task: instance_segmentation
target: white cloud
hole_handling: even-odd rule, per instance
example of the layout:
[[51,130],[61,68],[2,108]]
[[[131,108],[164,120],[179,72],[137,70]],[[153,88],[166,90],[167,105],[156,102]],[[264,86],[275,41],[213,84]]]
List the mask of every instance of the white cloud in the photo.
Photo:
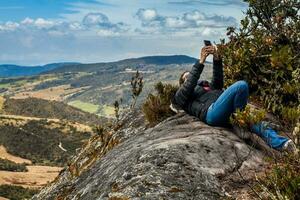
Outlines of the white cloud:
[[184,19],[188,21],[198,21],[205,20],[206,16],[204,14],[197,10],[194,10],[194,11],[186,13],[183,15],[183,19]]
[[90,13],[86,15],[83,19],[82,24],[88,27],[97,26],[106,26],[112,24],[109,21],[108,17],[105,15],[101,13]]
[[30,18],[26,17],[28,18],[25,18],[22,22],[21,20],[21,24],[28,25],[30,25],[34,23],[34,20]]
[[[117,60],[123,58],[134,57],[144,55],[179,54],[185,54],[193,56],[197,56],[203,39],[208,39],[212,41],[218,41],[222,34],[225,34],[227,25],[233,25],[237,22],[234,18],[220,15],[208,15],[198,10],[189,10],[190,7],[180,6],[180,9],[167,10],[166,7],[160,7],[155,8],[160,0],[156,0],[146,3],[136,4],[132,3],[132,7],[125,7],[119,6],[103,9],[96,7],[92,9],[87,8],[82,12],[74,13],[76,17],[68,18],[51,19],[45,18],[26,18],[22,20],[14,22],[0,22],[0,53],[0,63],[35,64],[66,61],[93,62]],[[141,8],[141,6],[146,6],[152,9]],[[127,3],[122,0],[122,5]]]
[[120,36],[120,33],[119,32],[115,32],[111,30],[99,30],[97,33],[97,35],[107,37],[111,37]]
[[147,33],[147,30],[150,30],[150,34],[154,33],[153,32],[153,28],[155,28],[155,32],[165,33],[170,34],[170,33],[175,34],[181,34],[184,32],[189,34],[193,34],[197,33],[203,29],[204,34],[208,34],[207,33],[209,29],[211,33],[215,33],[219,31],[214,31],[211,29],[224,29],[230,26],[234,26],[238,23],[235,18],[228,16],[230,17],[219,15],[207,15],[203,13],[198,10],[187,12],[180,16],[165,16],[158,14],[156,10],[152,9],[139,9],[136,14],[137,18],[140,20],[142,28],[136,29],[141,33]]
[[140,20],[145,21],[153,21],[157,19],[158,15],[156,10],[154,9],[139,9],[137,13],[136,14],[139,18]]
[[1,25],[0,23],[0,31],[14,31],[20,27],[20,24],[15,22],[13,22],[9,21]]
[[46,20],[42,18],[39,18],[34,21],[34,25],[38,28],[42,28],[40,29],[44,28],[48,29],[53,27],[54,25],[58,25],[58,23],[56,23],[53,21]]
[[70,30],[72,31],[76,31],[83,30],[83,27],[81,23],[77,22],[71,22],[69,25]]
[[188,22],[180,18],[176,17],[166,17],[165,20],[165,26],[171,28],[186,28],[188,26]]
[[66,35],[86,32],[92,34],[100,36],[108,36],[110,33],[112,36],[116,36],[126,32],[129,30],[129,25],[122,22],[114,23],[110,22],[108,17],[102,13],[89,13],[84,16],[81,22],[77,21],[68,22],[59,20],[49,20],[42,18],[33,19],[28,17],[23,20],[19,22],[8,22],[0,24],[0,32],[12,32],[19,31],[30,34],[37,33],[44,34],[48,34],[52,36],[61,36]]

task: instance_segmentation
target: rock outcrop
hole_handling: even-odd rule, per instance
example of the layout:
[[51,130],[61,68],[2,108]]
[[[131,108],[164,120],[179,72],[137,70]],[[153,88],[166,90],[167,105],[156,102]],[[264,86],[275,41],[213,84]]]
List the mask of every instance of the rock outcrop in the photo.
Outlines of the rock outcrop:
[[217,199],[234,194],[235,189],[241,191],[247,187],[245,183],[251,179],[250,173],[262,169],[264,153],[247,144],[228,129],[208,126],[195,118],[185,114],[180,114],[167,119],[153,128],[147,128],[144,122],[143,116],[136,113],[128,113],[122,121],[122,127],[115,131],[92,138],[86,146],[74,157],[69,165],[54,182],[45,187],[39,194],[33,197],[34,200],[59,199],[80,199],[84,200],[107,199],[118,199],[122,200],[135,199]]

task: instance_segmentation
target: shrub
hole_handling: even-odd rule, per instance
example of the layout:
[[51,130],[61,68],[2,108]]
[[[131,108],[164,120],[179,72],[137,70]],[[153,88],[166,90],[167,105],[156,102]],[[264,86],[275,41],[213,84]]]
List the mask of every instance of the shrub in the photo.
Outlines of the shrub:
[[269,199],[276,200],[293,200],[300,199],[300,160],[298,155],[289,155],[289,156],[282,158],[282,160],[272,163],[271,171],[267,172],[265,177],[259,179],[260,184],[259,185],[259,189],[263,191],[265,196]]
[[[291,125],[291,127],[295,125],[295,118],[299,118],[300,114],[298,106],[300,102],[300,66],[300,45],[299,0],[288,0],[290,1],[274,0],[267,1],[261,0],[246,0],[249,4],[249,8],[247,11],[246,16],[241,22],[240,28],[237,30],[231,26],[228,29],[229,42],[225,44],[224,39],[220,48],[224,56],[225,85],[229,85],[241,79],[248,81],[252,95],[256,95],[263,104],[266,109],[278,115],[286,125]],[[285,115],[287,108],[292,115]]]
[[[85,140],[89,138],[91,134],[89,133],[75,132],[67,134],[64,133],[61,127],[50,128],[51,122],[40,120],[41,121],[32,120],[21,126],[9,125],[4,125],[0,127],[1,131],[0,138],[0,145],[2,145],[6,148],[8,152],[14,155],[31,160],[35,164],[44,164],[56,166],[64,166],[68,159],[75,154],[77,148],[82,146]],[[59,147],[59,142],[63,143],[63,147],[67,149],[67,152],[62,151]]]
[[116,117],[117,124],[119,122],[120,112],[119,114],[120,108],[120,106],[119,101],[116,100],[113,105],[114,105],[115,119]]
[[132,76],[131,83],[131,88],[133,101],[131,105],[131,108],[135,108],[134,107],[137,101],[138,96],[140,95],[143,89],[144,84],[143,82],[143,78],[142,74],[138,71],[136,71],[135,75]]
[[230,120],[231,124],[233,124],[237,125],[241,127],[248,127],[253,124],[255,124],[263,120],[264,119],[266,114],[264,110],[260,110],[251,108],[249,105],[247,105],[244,110],[238,110],[231,116]]
[[3,197],[7,198],[11,200],[20,200],[29,199],[35,194],[39,191],[34,189],[29,189],[21,187],[22,186],[5,185],[1,185],[0,188],[0,196]]
[[[294,139],[298,144],[299,134],[299,125],[296,126],[300,119],[300,33],[299,0],[244,0],[250,4],[245,17],[241,22],[240,28],[238,30],[232,27],[228,28],[229,41],[226,44],[224,39],[219,49],[224,56],[224,63],[225,85],[229,85],[241,79],[246,80],[249,84],[250,91],[253,99],[257,99],[264,108],[279,117],[287,129],[291,131],[294,126]],[[300,170],[299,166],[300,162],[299,154],[285,156],[279,160],[275,160],[271,165],[271,170],[267,172],[266,176],[260,179],[260,189],[266,193],[267,199],[300,199]],[[237,112],[237,120],[243,120],[240,116],[243,113]]]
[[174,114],[172,110],[169,108],[171,101],[171,99],[175,94],[178,89],[178,87],[170,84],[164,84],[160,82],[155,85],[155,88],[156,94],[149,94],[145,102],[142,107],[142,110],[146,118],[150,125],[151,126],[153,126]]
[[28,171],[25,164],[24,163],[22,164],[18,164],[9,160],[5,159],[1,159],[0,157],[0,170],[10,171],[17,172],[26,172]]

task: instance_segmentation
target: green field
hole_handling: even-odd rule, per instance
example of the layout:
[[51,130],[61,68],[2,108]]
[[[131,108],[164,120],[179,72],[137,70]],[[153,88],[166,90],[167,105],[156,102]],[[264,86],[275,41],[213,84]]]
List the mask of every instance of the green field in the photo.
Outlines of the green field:
[[77,108],[87,112],[97,114],[101,116],[108,117],[113,117],[115,114],[114,108],[113,106],[105,105],[102,106],[84,102],[79,100],[75,100],[68,103],[68,105],[70,105]]
[[24,79],[25,80],[20,80],[12,81],[9,83],[2,83],[0,84],[0,88],[4,88],[17,87],[23,86],[24,84],[28,83],[28,81]]
[[102,106],[100,115],[108,117],[111,117],[115,115],[114,107],[112,106],[111,106],[106,105]]
[[68,103],[68,104],[72,106],[80,109],[87,112],[92,113],[97,113],[99,109],[100,106],[98,105],[93,104],[80,101],[81,100],[74,100],[76,101],[72,101]]
[[6,83],[4,84],[0,84],[0,88],[8,88],[12,85],[10,83]]

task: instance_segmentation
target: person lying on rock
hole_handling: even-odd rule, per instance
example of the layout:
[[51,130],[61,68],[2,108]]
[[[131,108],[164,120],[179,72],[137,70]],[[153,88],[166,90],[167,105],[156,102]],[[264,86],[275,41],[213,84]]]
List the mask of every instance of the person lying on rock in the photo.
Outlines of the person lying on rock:
[[[242,80],[235,83],[230,86],[224,91],[222,90],[224,85],[223,78],[223,69],[221,56],[217,52],[216,47],[210,45],[202,48],[200,58],[193,66],[191,71],[187,71],[182,74],[179,80],[180,87],[172,99],[170,107],[173,111],[177,113],[182,110],[191,115],[198,117],[202,121],[212,126],[228,126],[230,117],[237,109],[243,110],[247,104],[249,94],[248,83]],[[297,149],[292,140],[285,137],[279,136],[275,130],[271,128],[267,122],[264,121],[250,126],[251,131],[259,136],[271,147],[277,150],[297,153]],[[199,78],[203,70],[205,61],[208,55],[213,54],[213,77],[211,83],[207,81],[200,81]],[[238,135],[244,139],[249,139],[250,137],[249,132],[240,130]]]

